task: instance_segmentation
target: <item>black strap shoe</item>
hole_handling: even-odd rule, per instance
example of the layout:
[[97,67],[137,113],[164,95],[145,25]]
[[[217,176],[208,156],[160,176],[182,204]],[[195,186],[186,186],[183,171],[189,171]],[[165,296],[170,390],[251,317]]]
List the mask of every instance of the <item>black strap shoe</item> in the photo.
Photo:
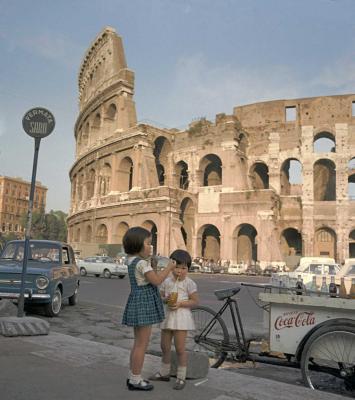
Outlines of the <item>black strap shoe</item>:
[[144,380],[139,382],[140,383],[136,384],[131,383],[127,378],[127,386],[129,390],[134,390],[149,391],[153,390],[154,386],[148,381]]

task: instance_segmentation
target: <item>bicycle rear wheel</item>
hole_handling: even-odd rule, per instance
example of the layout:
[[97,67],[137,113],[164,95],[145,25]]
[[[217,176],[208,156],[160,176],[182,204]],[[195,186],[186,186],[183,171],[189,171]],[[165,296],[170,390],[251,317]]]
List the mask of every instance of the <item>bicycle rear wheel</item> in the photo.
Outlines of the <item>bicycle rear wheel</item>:
[[[227,328],[222,318],[213,310],[208,307],[202,306],[198,306],[192,309],[192,313],[195,324],[195,331],[188,331],[188,335],[186,345],[186,349],[190,351],[204,353],[208,355],[210,359],[210,368],[218,368],[224,361],[227,355],[227,353],[222,346],[229,343],[229,336]],[[209,324],[213,319],[213,322],[209,325]]]

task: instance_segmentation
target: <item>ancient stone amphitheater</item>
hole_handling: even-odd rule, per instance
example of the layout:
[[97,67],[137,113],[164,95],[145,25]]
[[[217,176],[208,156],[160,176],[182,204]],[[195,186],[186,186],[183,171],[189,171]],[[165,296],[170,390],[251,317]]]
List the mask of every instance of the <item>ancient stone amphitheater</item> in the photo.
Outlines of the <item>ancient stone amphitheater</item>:
[[102,244],[121,244],[123,235],[129,227],[141,225],[152,231],[155,252],[166,255],[175,248],[186,248],[194,256],[201,256],[209,259],[251,263],[258,261],[262,267],[272,262],[293,260],[302,255],[321,255],[333,257],[340,262],[347,257],[355,257],[355,199],[351,195],[355,179],[355,95],[345,95],[273,101],[235,107],[231,115],[217,114],[214,122],[203,119],[193,122],[187,130],[165,129],[137,122],[134,99],[134,72],[127,67],[122,41],[113,28],[105,28],[88,49],[80,67],[79,80],[80,112],[75,125],[76,159],[70,171],[72,189],[70,214],[68,220],[69,240],[81,257],[98,253]]

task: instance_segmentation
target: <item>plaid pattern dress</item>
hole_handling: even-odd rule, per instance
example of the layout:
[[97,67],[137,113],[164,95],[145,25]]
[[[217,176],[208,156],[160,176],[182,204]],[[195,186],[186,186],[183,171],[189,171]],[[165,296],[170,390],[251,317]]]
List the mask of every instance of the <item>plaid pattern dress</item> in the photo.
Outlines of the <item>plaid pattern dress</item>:
[[138,287],[135,276],[135,268],[140,259],[138,256],[128,266],[128,272],[130,281],[131,289],[123,315],[122,324],[129,326],[140,326],[156,324],[164,320],[165,317],[163,305],[161,297],[157,287],[149,283],[149,284]]

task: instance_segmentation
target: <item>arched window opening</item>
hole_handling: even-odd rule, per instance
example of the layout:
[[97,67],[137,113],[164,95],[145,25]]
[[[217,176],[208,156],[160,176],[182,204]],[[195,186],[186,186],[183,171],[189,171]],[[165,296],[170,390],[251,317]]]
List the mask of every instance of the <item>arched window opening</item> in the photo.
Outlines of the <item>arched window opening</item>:
[[182,232],[187,251],[192,252],[192,239],[194,227],[195,219],[195,212],[196,212],[194,204],[190,198],[184,198],[180,206],[180,219],[182,223]]
[[336,145],[335,138],[333,134],[328,132],[321,132],[316,135],[315,135],[313,143],[313,152],[316,153],[326,153],[335,152],[336,150]]
[[156,138],[154,142],[154,147],[153,154],[154,154],[157,173],[159,185],[165,185],[165,172],[167,171],[168,163],[168,155],[172,150],[170,143],[165,137],[161,136]]
[[256,163],[252,166],[251,171],[252,188],[255,190],[262,189],[269,189],[269,171],[267,165],[263,163]]
[[101,117],[100,113],[97,113],[95,116],[93,123],[93,127],[98,128],[100,127],[101,123]]
[[183,161],[179,161],[176,165],[176,173],[178,181],[177,183],[180,189],[187,190],[189,185],[188,174],[188,167],[187,163]]
[[110,120],[114,120],[116,117],[117,113],[117,109],[116,105],[112,103],[108,108],[107,113],[107,118],[112,119]]
[[246,154],[248,143],[248,141],[246,135],[243,133],[241,133],[238,138],[239,146],[238,144],[239,151],[245,154]]
[[84,180],[84,176],[81,172],[80,176],[79,174],[78,183],[77,189],[78,193],[78,200],[81,201],[83,200],[83,186]]
[[220,258],[220,233],[218,229],[214,225],[208,224],[200,229],[201,239],[201,253],[202,257],[213,262],[217,262]]
[[355,229],[351,231],[349,235],[349,258],[355,258]]
[[96,239],[97,243],[102,244],[107,244],[108,238],[108,232],[107,228],[105,224],[101,224],[98,228],[97,231]]
[[77,228],[75,231],[75,237],[74,241],[76,242],[80,242],[80,237],[81,239],[80,235],[81,236],[80,232],[80,228]]
[[[117,228],[117,244],[118,244],[122,245],[123,241],[123,237],[129,228],[128,224],[124,222],[120,222]],[[123,248],[122,249],[123,251]]]
[[349,161],[348,166],[348,196],[350,200],[355,200],[355,158],[353,158]]
[[130,157],[125,157],[120,163],[116,174],[117,178],[116,185],[119,191],[122,192],[127,192],[131,190],[133,185],[133,162]]
[[106,163],[105,164],[100,173],[100,195],[102,196],[107,195],[110,191],[110,184],[112,172],[111,174],[111,168],[110,164]]
[[302,237],[300,233],[296,229],[292,228],[287,228],[282,232],[281,239],[281,253],[285,262],[289,256],[302,256]]
[[335,164],[330,160],[325,159],[321,159],[316,162],[313,169],[314,197],[314,201],[336,201],[336,177]]
[[156,224],[152,221],[150,220],[146,220],[142,225],[144,228],[151,232],[152,238],[153,254],[157,254],[157,249],[158,243],[157,239],[158,237],[158,233]]
[[281,195],[302,195],[302,164],[296,159],[288,159],[282,164],[281,171]]
[[95,170],[93,169],[92,168],[89,172],[87,182],[87,199],[89,199],[90,200],[93,196],[94,198],[95,182]]
[[314,253],[315,256],[322,256],[327,257],[336,258],[336,235],[334,231],[328,227],[324,227],[317,230],[315,234]]
[[257,245],[256,241],[257,233],[256,229],[250,224],[243,224],[238,228],[237,228],[234,235],[233,246],[233,258],[237,260],[238,263],[243,263],[249,265],[255,264],[258,259],[257,254]]
[[202,186],[213,186],[222,184],[222,164],[221,160],[217,155],[213,154],[209,154],[202,158],[200,165],[200,169],[202,172]]

